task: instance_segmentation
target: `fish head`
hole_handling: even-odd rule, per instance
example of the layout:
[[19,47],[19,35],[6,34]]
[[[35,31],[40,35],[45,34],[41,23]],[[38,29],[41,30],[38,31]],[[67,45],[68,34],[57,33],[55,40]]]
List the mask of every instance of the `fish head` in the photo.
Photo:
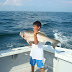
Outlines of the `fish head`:
[[22,31],[21,33],[20,31],[20,36],[23,38],[24,35],[24,39],[28,41],[33,41],[33,37],[32,39],[33,35],[33,31]]
[[22,33],[21,31],[19,35],[26,40],[26,37],[24,32],[22,30]]

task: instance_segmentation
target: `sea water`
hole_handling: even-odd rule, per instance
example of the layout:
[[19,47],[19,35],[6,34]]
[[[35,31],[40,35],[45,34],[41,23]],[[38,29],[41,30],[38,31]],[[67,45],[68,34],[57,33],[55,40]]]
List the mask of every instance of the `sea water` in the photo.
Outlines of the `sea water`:
[[[35,12],[19,11],[0,11],[0,50],[4,50],[13,48],[22,47],[28,45],[29,45],[25,40],[20,37],[19,32],[22,31],[29,30],[33,30],[33,22],[37,20],[39,20],[42,24],[40,31],[42,31],[46,33],[48,37],[49,36],[51,38],[56,39],[60,41],[61,41],[61,47],[63,48],[72,49],[72,13],[70,12]],[[52,45],[48,42],[46,42],[46,45]]]

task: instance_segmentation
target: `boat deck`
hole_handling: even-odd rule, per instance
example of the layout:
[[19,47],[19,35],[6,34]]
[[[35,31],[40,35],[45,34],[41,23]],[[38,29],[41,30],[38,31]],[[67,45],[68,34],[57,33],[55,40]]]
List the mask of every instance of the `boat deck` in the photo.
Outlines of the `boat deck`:
[[[24,69],[24,70],[21,71],[23,72],[31,72],[31,67],[29,66],[29,67]],[[52,72],[54,71],[49,68],[44,67],[45,72]],[[35,70],[33,71],[37,72],[40,72],[40,70],[35,64]]]

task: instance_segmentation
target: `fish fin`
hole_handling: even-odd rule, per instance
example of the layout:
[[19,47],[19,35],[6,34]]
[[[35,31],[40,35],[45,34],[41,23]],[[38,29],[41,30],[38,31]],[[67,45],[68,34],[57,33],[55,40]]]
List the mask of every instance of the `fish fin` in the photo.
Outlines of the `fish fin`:
[[55,50],[56,45],[61,42],[59,40],[55,40],[52,44],[52,45]]
[[47,34],[41,31],[39,32],[42,33],[46,35]]
[[52,43],[52,46],[55,50],[55,43]]

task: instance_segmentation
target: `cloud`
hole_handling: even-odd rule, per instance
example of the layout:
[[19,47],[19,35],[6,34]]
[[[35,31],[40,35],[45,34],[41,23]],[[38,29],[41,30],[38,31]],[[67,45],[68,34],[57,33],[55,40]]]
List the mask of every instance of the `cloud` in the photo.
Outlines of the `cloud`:
[[71,0],[69,1],[65,0],[67,1],[64,0],[63,3],[72,4],[72,1]]
[[17,6],[21,6],[22,4],[21,5],[21,0],[7,0],[2,4],[5,5],[10,5]]
[[19,6],[24,5],[25,2],[31,2],[33,0],[7,0],[2,4],[5,5],[15,6]]

